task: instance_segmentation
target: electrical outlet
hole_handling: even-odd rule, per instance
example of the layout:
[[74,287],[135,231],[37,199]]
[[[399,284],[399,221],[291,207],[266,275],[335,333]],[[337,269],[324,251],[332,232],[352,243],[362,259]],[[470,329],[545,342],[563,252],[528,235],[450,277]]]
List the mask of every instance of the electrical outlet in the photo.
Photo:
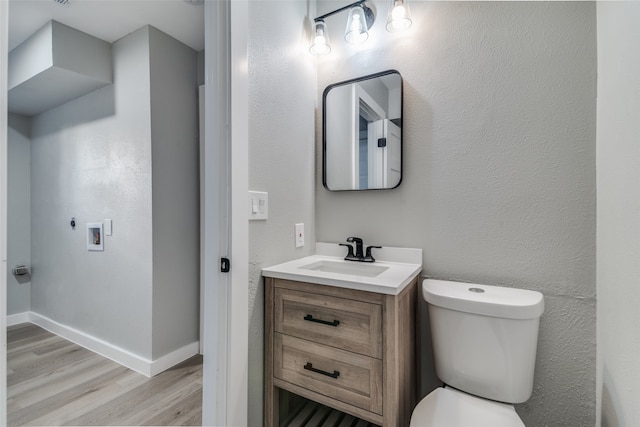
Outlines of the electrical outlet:
[[295,247],[303,247],[304,245],[304,223],[297,223],[299,224],[295,224]]

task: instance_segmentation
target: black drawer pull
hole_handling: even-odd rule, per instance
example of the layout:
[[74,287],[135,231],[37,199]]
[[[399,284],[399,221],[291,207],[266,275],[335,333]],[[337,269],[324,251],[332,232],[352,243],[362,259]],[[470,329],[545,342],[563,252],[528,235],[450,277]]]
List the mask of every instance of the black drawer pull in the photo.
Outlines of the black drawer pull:
[[304,318],[304,320],[319,323],[326,325],[337,327],[340,323],[340,321],[338,320],[334,320],[331,322],[319,319],[314,319],[312,315],[311,314],[307,314]]
[[315,368],[313,368],[312,363],[309,362],[304,365],[304,369],[307,370],[327,376],[328,376],[332,378],[337,379],[340,374],[340,372],[335,370],[331,373],[326,371]]

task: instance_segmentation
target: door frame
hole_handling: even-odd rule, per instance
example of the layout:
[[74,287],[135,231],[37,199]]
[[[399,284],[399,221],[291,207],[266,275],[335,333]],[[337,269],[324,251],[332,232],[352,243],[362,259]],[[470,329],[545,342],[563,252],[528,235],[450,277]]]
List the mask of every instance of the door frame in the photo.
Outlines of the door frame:
[[[248,214],[246,208],[246,199],[248,192],[248,132],[246,124],[248,113],[247,33],[248,0],[205,0],[205,136],[204,201],[205,205],[203,270],[204,306],[203,425],[246,426],[248,417]],[[220,273],[220,261],[222,257],[231,259],[230,273]]]
[[6,377],[6,357],[7,353],[6,334],[7,323],[6,318],[7,260],[7,130],[8,126],[7,93],[7,77],[8,69],[7,65],[8,51],[8,1],[0,1],[0,131],[0,424],[6,425],[6,405],[7,397],[6,388],[7,384]]

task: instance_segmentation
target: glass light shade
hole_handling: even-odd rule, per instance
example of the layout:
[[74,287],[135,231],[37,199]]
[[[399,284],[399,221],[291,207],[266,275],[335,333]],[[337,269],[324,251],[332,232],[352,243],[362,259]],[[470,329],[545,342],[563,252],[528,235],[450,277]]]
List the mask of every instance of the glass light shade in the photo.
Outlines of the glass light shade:
[[390,32],[400,31],[408,29],[412,25],[412,21],[409,6],[405,0],[391,0],[391,6],[388,13],[386,29]]
[[312,43],[309,49],[310,53],[317,56],[329,54],[331,50],[326,25],[324,21],[317,21],[313,23],[312,39]]
[[345,40],[351,44],[360,44],[364,42],[368,39],[368,29],[364,10],[359,4],[350,9],[345,33]]

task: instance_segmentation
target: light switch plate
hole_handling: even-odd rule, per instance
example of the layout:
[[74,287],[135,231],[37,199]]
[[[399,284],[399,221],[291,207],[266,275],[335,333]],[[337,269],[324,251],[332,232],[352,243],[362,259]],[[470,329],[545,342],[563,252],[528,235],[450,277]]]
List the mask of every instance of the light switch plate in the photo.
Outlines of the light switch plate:
[[268,192],[249,191],[249,200],[248,204],[249,214],[249,220],[268,220]]

